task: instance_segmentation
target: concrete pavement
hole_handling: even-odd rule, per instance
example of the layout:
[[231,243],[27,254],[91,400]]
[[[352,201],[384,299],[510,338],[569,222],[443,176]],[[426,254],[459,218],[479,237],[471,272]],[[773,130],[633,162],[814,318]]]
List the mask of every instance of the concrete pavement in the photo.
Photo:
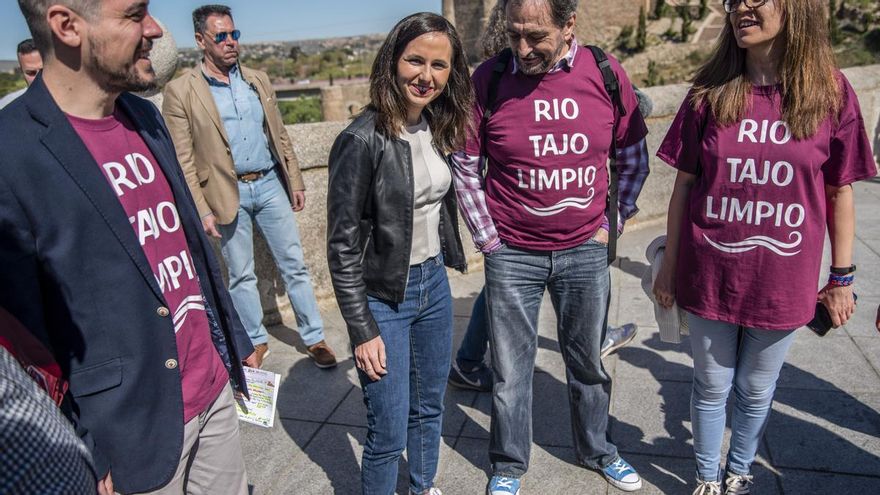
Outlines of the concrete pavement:
[[[756,481],[753,494],[811,494],[880,493],[880,335],[873,325],[880,294],[880,180],[856,185],[858,226],[855,253],[859,307],[851,323],[821,339],[808,330],[800,330],[780,376],[774,406],[753,472]],[[275,426],[270,430],[242,423],[242,439],[253,495],[359,494],[359,464],[365,432],[365,415],[343,321],[331,301],[323,309],[328,339],[343,358],[336,370],[319,370],[309,361],[295,331],[292,314],[284,315],[285,324],[271,328],[270,354],[264,366],[283,375]],[[641,493],[689,494],[693,488],[694,469],[689,414],[691,370],[689,342],[673,345],[660,342],[649,301],[638,283],[645,266],[644,247],[665,228],[655,223],[627,233],[620,241],[620,259],[612,272],[614,290],[609,319],[611,324],[638,322],[641,331],[633,343],[605,360],[605,367],[614,378],[611,435],[624,457],[637,468],[646,483]],[[555,320],[547,298],[542,310],[534,390],[534,441],[529,472],[524,479],[523,495],[620,493],[597,474],[574,464],[563,366],[555,335]],[[484,493],[488,464],[486,451],[489,423],[490,395],[449,388],[447,394],[440,468],[435,484],[448,495]],[[482,267],[473,267],[468,275],[451,275],[455,310],[455,348],[466,327],[472,303],[483,283]],[[401,466],[398,493],[406,494],[406,463]]]

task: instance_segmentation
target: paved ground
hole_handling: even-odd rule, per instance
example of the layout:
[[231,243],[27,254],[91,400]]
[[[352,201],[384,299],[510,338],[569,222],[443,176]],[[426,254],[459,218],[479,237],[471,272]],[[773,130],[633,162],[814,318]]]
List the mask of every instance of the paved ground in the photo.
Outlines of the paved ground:
[[707,46],[713,44],[723,30],[724,24],[727,20],[727,16],[720,2],[709,4],[709,11],[705,18],[697,22],[697,30],[691,40],[691,44],[695,44]]
[[[799,332],[782,373],[770,421],[753,471],[757,494],[811,494],[880,493],[880,334],[873,328],[880,292],[880,181],[857,185],[858,235],[855,248],[860,306],[851,324],[821,339],[805,329]],[[270,329],[272,352],[265,366],[282,374],[278,417],[273,430],[243,424],[243,442],[253,494],[357,494],[365,415],[341,317],[334,306],[324,310],[329,341],[346,357],[336,370],[324,371],[312,366],[290,324]],[[644,248],[664,227],[657,225],[628,233],[622,240],[620,265],[613,270],[614,294],[610,316],[611,323],[637,322],[642,328],[635,342],[604,362],[614,379],[611,435],[622,453],[639,471],[647,484],[641,493],[691,493],[694,469],[688,408],[691,374],[689,344],[673,345],[660,343],[650,305],[638,282],[645,265]],[[534,443],[530,471],[524,479],[523,494],[617,494],[599,475],[574,465],[562,361],[557,347],[553,314],[546,300],[542,316],[534,393]],[[482,494],[486,481],[489,395],[448,390],[438,484],[446,494]],[[456,346],[464,330],[472,302],[484,280],[478,266],[465,276],[452,276],[456,321]],[[406,480],[401,476],[398,493],[405,494]]]

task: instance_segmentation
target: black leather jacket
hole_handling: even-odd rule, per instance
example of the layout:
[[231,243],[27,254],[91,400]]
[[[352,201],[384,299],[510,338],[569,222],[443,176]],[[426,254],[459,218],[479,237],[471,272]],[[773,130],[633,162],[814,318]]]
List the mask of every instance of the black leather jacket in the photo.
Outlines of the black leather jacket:
[[[374,112],[368,110],[354,120],[337,138],[330,153],[327,209],[328,213],[328,263],[338,305],[346,322],[352,345],[358,345],[379,335],[379,329],[368,307],[367,295],[398,303],[403,302],[408,278],[412,236],[413,206],[413,174],[411,150],[407,141],[386,137],[375,130]],[[440,213],[440,241],[445,264],[460,271],[466,270],[466,261],[458,228],[457,205],[454,188],[450,187],[442,202]]]

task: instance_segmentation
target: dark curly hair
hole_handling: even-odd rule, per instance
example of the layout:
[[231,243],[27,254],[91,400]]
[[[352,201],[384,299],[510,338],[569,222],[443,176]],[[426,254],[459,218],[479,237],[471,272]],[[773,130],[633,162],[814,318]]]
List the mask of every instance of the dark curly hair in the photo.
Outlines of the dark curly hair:
[[432,13],[417,13],[402,19],[387,36],[374,61],[370,77],[370,103],[366,109],[376,112],[376,130],[390,137],[398,137],[406,121],[406,99],[397,82],[397,63],[407,45],[419,36],[429,33],[444,33],[452,45],[452,55],[450,76],[442,93],[425,108],[425,115],[432,132],[435,146],[444,153],[450,153],[463,148],[472,118],[473,90],[465,54],[459,37],[453,26],[442,16]]

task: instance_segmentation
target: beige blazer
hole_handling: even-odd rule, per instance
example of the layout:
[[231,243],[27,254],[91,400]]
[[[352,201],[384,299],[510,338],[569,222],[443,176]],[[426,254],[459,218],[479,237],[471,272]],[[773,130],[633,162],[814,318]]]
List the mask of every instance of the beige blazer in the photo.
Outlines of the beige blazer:
[[[228,138],[209,87],[199,65],[169,83],[165,86],[162,112],[174,143],[178,157],[199,213],[203,217],[213,212],[220,224],[228,224],[234,221],[239,207],[238,186]],[[270,151],[283,172],[281,176],[286,185],[290,197],[294,191],[304,191],[301,173],[278,107],[275,94],[268,77],[264,72],[241,67],[241,75],[257,90],[265,114],[264,127],[267,133]]]

